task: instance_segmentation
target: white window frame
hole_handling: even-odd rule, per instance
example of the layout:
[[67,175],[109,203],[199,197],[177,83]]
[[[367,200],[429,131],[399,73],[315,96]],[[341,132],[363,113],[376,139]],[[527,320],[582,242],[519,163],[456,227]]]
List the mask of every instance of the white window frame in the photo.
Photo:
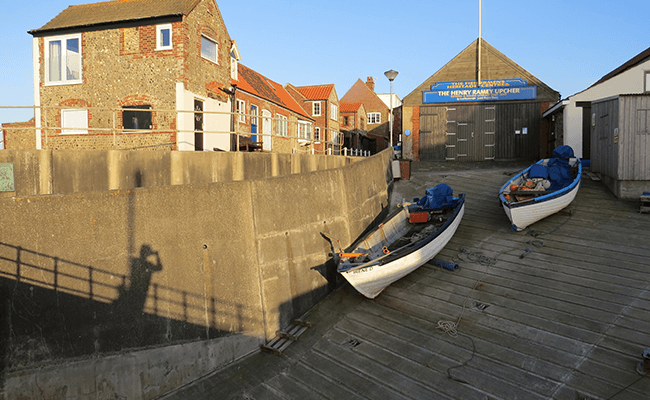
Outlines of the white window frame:
[[330,104],[330,119],[335,120],[333,121],[338,121],[338,106],[335,104]]
[[[80,84],[83,80],[83,55],[81,33],[77,34],[65,35],[48,37],[44,38],[45,70],[45,85],[59,85]],[[68,64],[74,62],[74,60],[69,60],[69,56],[67,50],[67,42],[72,39],[77,39],[79,48],[79,59],[77,65],[79,75],[78,79],[69,79],[66,72]],[[55,42],[59,40],[61,44],[60,51],[60,79],[55,80],[51,80],[51,63],[53,59],[52,55],[50,53],[50,43]]]
[[231,55],[230,61],[231,73],[231,78],[235,80],[238,80],[238,63],[237,59],[233,56]]
[[286,137],[288,134],[288,119],[285,115],[277,114],[276,135]]
[[[207,36],[202,34],[201,37],[201,57],[216,64],[220,64],[218,62],[218,45],[217,41]],[[210,58],[209,55],[204,54],[204,40],[208,42],[213,45],[214,45],[214,59]]]
[[312,140],[311,139],[311,128],[312,124],[306,121],[298,121],[298,138],[300,142],[304,142]]
[[319,101],[314,101],[316,102],[312,102],[312,116],[321,116],[321,102]]
[[650,71],[644,71],[644,92],[650,92]]
[[368,114],[367,112],[368,125],[375,124],[380,124],[381,122],[381,113],[379,112],[369,112]]
[[314,141],[316,142],[320,142],[322,139],[321,134],[322,130],[321,127],[314,127]]
[[[167,50],[173,49],[173,35],[172,24],[161,24],[156,26],[156,51]],[[164,46],[163,42],[163,36],[162,32],[166,30],[170,31],[169,32],[169,44]]]
[[88,109],[61,109],[61,135],[73,135],[88,134]]
[[245,100],[237,99],[236,100],[236,112],[239,113],[238,120],[239,122],[246,123],[246,117],[245,113],[246,109],[246,104]]

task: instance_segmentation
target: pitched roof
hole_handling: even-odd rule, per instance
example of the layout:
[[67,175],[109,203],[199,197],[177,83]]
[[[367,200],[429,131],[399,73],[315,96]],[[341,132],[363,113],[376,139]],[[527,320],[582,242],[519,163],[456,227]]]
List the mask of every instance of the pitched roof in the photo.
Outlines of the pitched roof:
[[372,90],[359,78],[340,100],[340,102],[362,102],[367,111],[371,112],[389,109],[373,90]]
[[357,102],[340,102],[340,111],[341,113],[358,111],[361,107],[363,103],[359,101]]
[[61,29],[92,26],[110,23],[139,20],[153,18],[188,15],[201,0],[113,0],[96,3],[70,6],[40,28],[28,32],[32,34]]
[[244,91],[274,103],[300,115],[310,120],[314,120],[309,115],[284,88],[276,82],[271,80],[255,71],[239,63],[238,68],[238,80],[233,80],[233,84],[236,84],[238,90]]
[[625,63],[609,73],[604,76],[599,80],[590,87],[592,87],[608,80],[624,72],[649,59],[650,59],[650,47]]
[[[545,101],[556,102],[559,98],[559,93],[551,88],[491,45],[486,40],[480,39],[481,57],[483,67],[482,80],[517,78],[521,78],[527,81],[529,86],[537,86],[537,101]],[[424,105],[422,92],[430,90],[432,83],[448,81],[475,81],[477,68],[479,39],[477,39],[421,84],[413,91],[403,98],[402,104],[407,107]]]
[[334,88],[334,84],[328,84],[324,85],[300,86],[294,88],[298,91],[308,100],[324,100],[328,99],[331,93]]

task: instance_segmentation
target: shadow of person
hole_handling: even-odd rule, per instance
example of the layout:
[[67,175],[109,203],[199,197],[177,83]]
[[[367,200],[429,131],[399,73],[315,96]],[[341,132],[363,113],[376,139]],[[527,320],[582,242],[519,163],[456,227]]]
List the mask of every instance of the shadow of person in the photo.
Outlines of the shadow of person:
[[135,317],[142,315],[153,273],[161,271],[162,267],[158,251],[153,251],[150,246],[145,244],[141,246],[139,257],[132,257],[131,260],[129,284],[124,283],[118,287],[118,298],[115,302],[116,310],[124,317]]

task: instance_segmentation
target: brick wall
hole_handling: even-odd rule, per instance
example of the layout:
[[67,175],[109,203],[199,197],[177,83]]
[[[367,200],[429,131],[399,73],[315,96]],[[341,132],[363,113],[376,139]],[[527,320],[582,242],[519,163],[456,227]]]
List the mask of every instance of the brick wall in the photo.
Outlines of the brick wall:
[[2,130],[4,134],[4,149],[36,149],[35,132],[35,122],[33,118],[30,121],[17,123],[2,123]]

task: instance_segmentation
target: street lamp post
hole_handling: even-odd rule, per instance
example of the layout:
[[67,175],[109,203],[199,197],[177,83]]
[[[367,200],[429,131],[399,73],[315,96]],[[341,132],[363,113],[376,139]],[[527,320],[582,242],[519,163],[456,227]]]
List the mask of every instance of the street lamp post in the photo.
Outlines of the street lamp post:
[[399,73],[396,71],[391,69],[391,70],[385,72],[385,76],[389,79],[390,83],[390,116],[389,120],[390,138],[390,144],[393,148],[393,81]]

